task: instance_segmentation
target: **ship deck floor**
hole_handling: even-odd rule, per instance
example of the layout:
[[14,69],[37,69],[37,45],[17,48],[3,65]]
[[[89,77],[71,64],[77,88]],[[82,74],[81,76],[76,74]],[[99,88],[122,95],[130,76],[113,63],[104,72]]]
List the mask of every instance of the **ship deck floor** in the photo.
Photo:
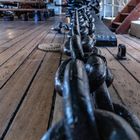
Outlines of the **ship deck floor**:
[[[58,53],[46,52],[40,51],[37,47],[39,43],[59,43],[61,46],[64,42],[66,37],[63,35],[51,30],[53,26],[58,24],[59,21],[61,21],[61,17],[52,17],[47,20],[47,22],[39,22],[37,25],[30,21],[26,22],[22,21],[2,22],[0,24],[0,138],[7,140],[39,140],[46,130],[50,126],[58,121],[62,118],[62,98],[55,93],[54,86],[54,76],[57,69],[60,63],[61,59],[66,57],[62,54]],[[117,52],[117,48],[101,48],[102,53],[107,59],[108,65],[111,69],[114,75],[114,81],[112,85],[109,89],[112,98],[114,102],[120,103],[125,105],[132,111],[140,117],[140,40],[135,38],[128,35],[117,35],[118,43],[124,43],[127,47],[127,60],[117,60],[116,57]]]

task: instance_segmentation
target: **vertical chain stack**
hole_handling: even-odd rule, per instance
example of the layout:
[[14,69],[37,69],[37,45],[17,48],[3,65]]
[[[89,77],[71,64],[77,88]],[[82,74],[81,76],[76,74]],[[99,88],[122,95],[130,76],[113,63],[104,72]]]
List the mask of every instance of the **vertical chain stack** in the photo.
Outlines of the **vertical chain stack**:
[[113,103],[111,99],[109,94],[108,87],[112,84],[113,80],[113,76],[109,68],[108,69],[106,58],[102,55],[100,50],[95,46],[96,40],[94,32],[95,30],[94,19],[93,14],[98,14],[99,10],[99,1],[95,0],[90,1],[90,0],[83,1],[79,0],[74,1],[68,1],[68,14],[71,20],[71,27],[64,49],[64,53],[70,57],[67,60],[63,61],[56,73],[55,78],[55,88],[58,93],[63,99],[63,106],[64,114],[63,118],[59,123],[55,125],[46,132],[42,138],[42,140],[139,140],[140,134],[140,122],[138,118],[133,114],[129,112],[126,108],[121,105]]

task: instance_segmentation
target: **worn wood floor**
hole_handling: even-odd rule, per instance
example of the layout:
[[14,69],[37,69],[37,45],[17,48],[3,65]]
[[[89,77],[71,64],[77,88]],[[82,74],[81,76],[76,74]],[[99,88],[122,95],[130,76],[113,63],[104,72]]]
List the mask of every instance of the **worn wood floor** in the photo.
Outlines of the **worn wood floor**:
[[54,25],[57,25],[61,18],[55,17],[57,18],[50,18],[46,23],[42,22],[35,24],[32,22],[1,22],[0,25],[0,135],[0,139],[13,140],[39,140],[40,138],[47,129],[48,125],[51,108],[54,88],[54,75],[58,66],[60,57],[60,53],[46,53],[41,51],[37,49],[37,45],[44,42],[51,43],[60,43],[62,44],[64,40],[64,36],[61,36],[51,30]]
[[[59,22],[62,18],[56,17],[49,19],[46,23],[42,22],[35,24],[32,22],[1,22],[0,25],[0,139],[11,140],[39,140],[48,127],[60,120],[62,117],[62,98],[55,94],[54,87],[54,75],[60,62],[61,57],[61,53],[46,53],[41,51],[36,48],[39,43],[58,43],[63,44],[65,40],[65,36],[56,33],[50,29]],[[112,87],[109,89],[114,102],[118,102],[125,105],[132,111],[137,114],[140,119],[140,71],[140,40],[131,37],[127,35],[118,35],[118,43],[126,44],[127,48],[127,60],[121,61],[116,60],[117,48],[101,48],[102,53],[104,54],[108,61],[108,65],[111,69],[114,75],[114,81]],[[66,57],[62,54],[63,59]]]

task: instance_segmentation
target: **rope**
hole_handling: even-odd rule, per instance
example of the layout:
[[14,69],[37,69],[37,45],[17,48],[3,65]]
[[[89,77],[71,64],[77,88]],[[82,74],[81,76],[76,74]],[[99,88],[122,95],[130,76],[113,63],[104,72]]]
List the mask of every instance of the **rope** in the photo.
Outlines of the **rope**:
[[47,52],[61,52],[62,50],[61,45],[56,43],[55,44],[53,43],[48,44],[44,43],[43,44],[39,44],[38,47],[39,50]]

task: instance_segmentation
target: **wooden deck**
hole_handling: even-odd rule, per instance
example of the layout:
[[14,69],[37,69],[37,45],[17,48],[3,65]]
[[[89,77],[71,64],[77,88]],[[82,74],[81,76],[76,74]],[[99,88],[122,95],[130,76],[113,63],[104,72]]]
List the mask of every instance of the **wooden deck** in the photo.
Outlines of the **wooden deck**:
[[4,22],[0,24],[1,29],[0,34],[0,133],[1,139],[5,138],[11,140],[39,140],[42,135],[46,130],[48,126],[48,124],[52,102],[53,93],[54,89],[54,75],[58,66],[60,57],[60,53],[45,53],[37,49],[37,45],[40,43],[45,42],[49,43],[54,42],[63,44],[64,36],[61,37],[54,32],[50,31],[52,27],[59,22],[59,18],[51,18],[45,23],[42,22],[37,25],[32,22]]
[[[49,19],[46,23],[42,22],[35,24],[32,22],[1,22],[0,25],[0,139],[11,140],[39,140],[46,130],[50,126],[55,123],[62,118],[62,98],[55,94],[54,89],[54,75],[60,62],[61,58],[61,53],[46,53],[41,51],[37,49],[37,45],[44,42],[51,43],[58,43],[63,44],[65,39],[64,35],[58,34],[50,29],[59,22],[62,18],[56,17]],[[102,53],[106,56],[108,62],[108,66],[111,68],[115,78],[112,87],[109,89],[114,102],[118,102],[125,105],[132,111],[140,117],[140,58],[140,40],[130,37],[127,35],[123,36],[118,34],[118,42],[123,43],[127,45],[127,60],[119,61],[115,58],[117,53],[117,48],[101,48]]]

